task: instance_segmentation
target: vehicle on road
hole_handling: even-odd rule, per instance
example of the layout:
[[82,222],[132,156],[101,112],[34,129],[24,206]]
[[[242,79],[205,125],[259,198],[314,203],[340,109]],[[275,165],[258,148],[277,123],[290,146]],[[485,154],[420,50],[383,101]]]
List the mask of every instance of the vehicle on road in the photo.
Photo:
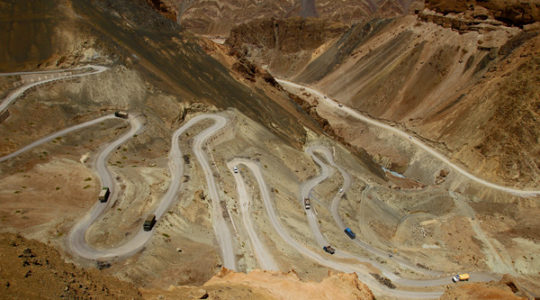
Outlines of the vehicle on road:
[[100,192],[98,197],[99,201],[103,203],[107,202],[110,195],[110,191],[108,187],[102,187],[101,191]]
[[233,169],[234,173],[239,173],[238,167],[236,166],[235,165]]
[[1,123],[7,119],[10,115],[9,109],[8,111],[7,108],[5,111],[1,112],[0,113],[0,123]]
[[310,209],[311,205],[310,207],[310,202],[309,198],[305,198],[304,201],[305,209]]
[[332,255],[335,253],[335,249],[329,245],[328,246],[324,246],[323,249],[326,252]]
[[340,188],[339,191],[339,193],[343,193],[343,188]]
[[156,218],[155,214],[150,214],[145,220],[143,225],[143,229],[146,231],[148,231],[152,230],[152,229],[156,223]]
[[355,234],[351,229],[347,227],[344,231],[347,235],[348,236],[352,239],[355,239],[356,235]]
[[117,111],[114,113],[116,117],[120,118],[127,119],[128,117],[129,116],[127,111]]
[[343,107],[343,106],[340,102],[338,105],[340,108]]
[[462,274],[458,274],[453,277],[452,276],[452,281],[455,283],[459,281],[468,281],[470,279],[470,275],[468,273],[464,273]]

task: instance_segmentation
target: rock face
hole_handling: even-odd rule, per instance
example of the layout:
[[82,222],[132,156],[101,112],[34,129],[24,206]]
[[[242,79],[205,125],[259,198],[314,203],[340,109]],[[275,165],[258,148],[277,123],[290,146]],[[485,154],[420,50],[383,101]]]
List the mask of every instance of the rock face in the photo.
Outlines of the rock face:
[[[413,0],[405,0],[401,1],[391,0],[378,1],[368,0],[347,0],[343,1],[325,0],[305,0],[301,1],[285,0],[264,0],[260,1],[240,0],[228,0],[224,1],[210,0],[169,0],[153,1],[147,0],[154,3],[159,1],[159,5],[152,4],[156,7],[171,7],[175,9],[179,22],[185,29],[199,34],[220,35],[227,36],[232,27],[237,25],[255,20],[274,18],[280,19],[292,17],[317,17],[343,23],[348,25],[364,21],[374,16],[381,16],[390,17],[408,13],[416,7],[421,6],[421,1]],[[167,17],[169,14],[164,12]]]
[[411,16],[390,20],[374,20],[364,25],[355,26],[313,58],[298,75],[292,76],[293,81],[314,85],[335,99],[376,117],[398,122],[429,140],[439,144],[439,149],[455,159],[463,162],[483,176],[503,184],[521,184],[532,187],[540,177],[537,141],[540,136],[538,102],[540,90],[537,85],[538,49],[540,41],[538,33],[505,26],[492,19],[476,21],[465,18],[438,15],[423,22]]
[[313,299],[344,300],[348,299],[365,300],[375,299],[373,295],[366,285],[359,281],[355,274],[332,273],[320,282],[302,282],[293,271],[285,273],[255,270],[247,274],[243,273],[237,273],[224,269],[201,287],[185,287],[171,286],[168,291],[142,290],[144,297],[148,299],[251,299],[273,299],[277,300],[294,299],[306,300]]
[[175,9],[171,6],[171,3],[165,1],[159,0],[146,0],[148,4],[149,4],[167,18],[173,21],[177,21],[177,13]]
[[455,0],[451,1],[443,0],[426,0],[426,7],[443,13],[459,13],[474,9],[478,6],[485,8],[497,19],[505,22],[509,24],[521,26],[521,25],[528,24],[540,21],[540,6],[538,1],[532,0],[515,0],[505,1],[501,0],[467,1],[461,1]]
[[106,275],[96,269],[82,270],[71,263],[67,263],[62,260],[58,251],[42,243],[24,238],[15,234],[3,233],[0,237],[0,275],[0,292],[2,298],[13,299],[58,299],[62,298],[71,299],[142,299],[141,295],[135,286],[131,284]]
[[498,300],[496,299],[505,300],[512,300],[531,299],[535,297],[527,294],[517,287],[513,279],[510,276],[506,275],[498,282],[474,283],[459,283],[450,287],[440,298],[442,300],[451,300],[455,299],[466,300]]

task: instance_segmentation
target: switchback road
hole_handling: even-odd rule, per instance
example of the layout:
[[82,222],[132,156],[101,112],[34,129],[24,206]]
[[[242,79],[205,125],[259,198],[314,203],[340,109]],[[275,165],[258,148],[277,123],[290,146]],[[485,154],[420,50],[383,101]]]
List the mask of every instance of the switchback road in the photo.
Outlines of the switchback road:
[[368,117],[351,108],[341,104],[336,101],[331,99],[320,92],[314,89],[284,80],[276,79],[282,85],[299,89],[303,88],[307,91],[318,96],[320,101],[321,101],[333,108],[340,110],[357,119],[367,123],[389,131],[408,140],[420,148],[429,153],[456,171],[473,181],[490,188],[506,192],[523,197],[536,196],[540,195],[540,190],[517,189],[496,184],[483,179],[476,176],[459,166],[453,163],[443,155],[407,133],[394,127]]

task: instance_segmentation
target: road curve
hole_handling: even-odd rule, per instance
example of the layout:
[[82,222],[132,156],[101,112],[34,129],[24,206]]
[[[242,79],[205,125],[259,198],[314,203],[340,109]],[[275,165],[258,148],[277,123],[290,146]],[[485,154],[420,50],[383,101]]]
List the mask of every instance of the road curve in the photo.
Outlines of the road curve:
[[93,65],[88,65],[70,69],[49,71],[31,72],[0,73],[0,76],[11,76],[31,74],[44,74],[60,72],[65,71],[71,71],[84,69],[88,68],[94,71],[79,74],[71,75],[43,80],[33,83],[26,84],[20,87],[13,91],[4,98],[0,104],[0,113],[4,111],[7,107],[27,90],[33,87],[50,82],[64,79],[68,79],[86,76],[103,72],[109,69],[108,67]]
[[[307,147],[306,153],[310,154],[313,160],[322,168],[326,168],[325,164],[313,154],[314,152],[318,152],[322,154],[327,162],[341,173],[344,181],[343,185],[341,188],[343,192],[338,192],[332,200],[330,208],[331,213],[335,222],[341,230],[344,230],[346,227],[338,212],[340,202],[345,193],[350,189],[351,183],[350,175],[340,166],[335,163],[332,154],[328,148],[318,145]],[[431,276],[440,276],[444,274],[443,272],[429,270],[422,268],[410,263],[404,259],[395,255],[389,257],[388,253],[376,248],[365,242],[357,238],[351,240],[351,241],[370,253],[386,260],[391,260],[403,267],[424,275]],[[369,263],[380,269],[385,269],[385,267],[379,264],[377,261],[369,259]]]
[[141,230],[128,242],[116,248],[110,249],[96,249],[87,244],[85,236],[88,229],[103,212],[113,203],[116,198],[118,191],[116,183],[113,179],[113,177],[106,165],[108,156],[119,146],[131,138],[141,130],[143,126],[142,118],[138,116],[133,116],[130,114],[129,120],[131,127],[129,131],[121,136],[116,140],[105,147],[99,154],[96,161],[95,168],[101,179],[101,185],[109,187],[111,195],[108,202],[103,203],[97,202],[87,214],[80,220],[75,225],[70,232],[68,238],[68,245],[73,253],[78,256],[88,259],[99,259],[122,258],[133,254],[140,250],[150,238],[152,233]]
[[353,109],[341,104],[336,101],[331,99],[320,92],[314,89],[291,82],[279,79],[275,80],[284,86],[288,86],[296,88],[303,88],[311,93],[315,94],[320,97],[321,101],[325,101],[330,106],[338,110],[341,110],[354,117],[360,120],[370,124],[390,131],[408,140],[440,160],[459,173],[476,182],[490,188],[506,192],[523,197],[536,196],[540,195],[540,190],[525,190],[508,187],[496,184],[483,179],[476,176],[459,166],[453,163],[443,155],[407,133],[396,128],[376,120],[370,118]]
[[213,226],[216,237],[222,253],[223,263],[224,267],[232,270],[236,270],[236,265],[233,247],[232,236],[230,229],[223,217],[223,212],[221,206],[218,190],[210,165],[202,148],[207,139],[217,131],[223,128],[227,123],[228,119],[220,115],[210,114],[203,115],[200,115],[190,120],[188,123],[195,119],[192,124],[204,119],[211,119],[215,121],[214,125],[213,125],[202,132],[194,138],[193,147],[193,151],[198,161],[202,168],[206,178],[210,197],[212,201],[212,210]]
[[[252,161],[246,159],[236,158],[234,162],[238,165],[243,165],[251,171],[257,181],[266,211],[273,227],[283,240],[301,254],[324,266],[347,273],[356,273],[359,279],[370,287],[375,294],[380,295],[386,295],[402,299],[404,298],[411,299],[434,299],[439,297],[443,293],[439,291],[430,292],[412,291],[397,289],[391,289],[375,280],[365,269],[356,265],[350,265],[345,263],[329,260],[326,256],[312,250],[301,244],[291,237],[287,231],[283,226],[277,215],[273,206],[271,198],[259,165]],[[244,180],[241,176],[237,180]]]
[[[103,149],[97,159],[95,168],[101,179],[102,185],[110,187],[111,193],[110,200],[106,203],[97,202],[88,214],[75,225],[68,238],[68,243],[73,252],[78,256],[89,259],[99,259],[124,258],[132,255],[141,250],[151,237],[153,231],[144,231],[141,227],[134,237],[127,242],[115,248],[103,249],[96,249],[87,244],[85,236],[88,229],[115,199],[118,193],[116,184],[110,171],[106,165],[107,159],[111,152],[138,132],[142,127],[142,123],[138,117],[130,117],[131,130]],[[205,164],[209,167],[201,148],[206,139],[222,128],[227,123],[227,119],[221,116],[208,114],[194,117],[174,132],[169,155],[169,168],[171,176],[171,182],[168,189],[154,213],[158,221],[171,204],[176,200],[178,191],[183,180],[183,157],[179,145],[178,140],[183,133],[198,122],[207,119],[215,120],[215,124],[197,135],[194,142],[193,149],[201,165]],[[232,251],[232,244],[229,240],[231,247],[222,246],[223,235],[217,238],[224,255],[224,264],[227,268],[235,269],[234,253]],[[228,229],[222,220],[216,234],[220,235]],[[214,209],[213,217],[217,217],[215,211],[220,212],[220,207],[216,210],[215,203],[219,204],[218,198],[212,198]],[[215,184],[209,184],[210,195],[217,194]],[[208,174],[205,169],[206,180],[209,182]],[[218,216],[223,220],[222,214]],[[209,174],[213,178],[210,170]]]
[[109,115],[106,115],[93,120],[82,123],[59,131],[42,138],[27,145],[10,154],[0,157],[0,162],[10,159],[19,155],[29,150],[52,140],[56,138],[78,130],[87,127],[97,124],[106,120],[112,119],[116,118],[113,113]]
[[273,257],[260,240],[254,228],[254,226],[251,220],[249,209],[251,197],[250,197],[243,179],[241,173],[234,173],[233,168],[242,161],[235,159],[227,163],[227,165],[231,171],[235,179],[239,200],[240,209],[242,216],[243,225],[247,232],[251,242],[251,244],[258,262],[261,269],[266,270],[279,271],[279,268]]
[[[351,258],[364,263],[368,263],[379,269],[382,274],[393,282],[402,286],[415,287],[434,287],[449,284],[451,283],[450,276],[443,276],[443,273],[439,272],[430,273],[429,271],[416,267],[431,276],[439,276],[439,278],[427,279],[409,279],[400,277],[389,270],[384,266],[376,261],[367,258],[354,255],[340,250],[336,248],[335,256],[346,258]],[[302,198],[307,197],[316,183],[318,184],[328,178],[330,171],[326,164],[314,155],[314,151],[321,152],[328,161],[333,161],[332,155],[327,148],[320,146],[311,146],[306,149],[306,152],[311,155],[313,159],[321,168],[321,174],[313,179],[302,185],[301,192]],[[308,210],[304,207],[312,233],[314,234],[319,245],[330,245],[319,230],[317,219],[314,213],[314,207]],[[490,274],[479,272],[471,272],[471,281],[490,281],[499,278]],[[404,267],[411,267],[408,263],[403,264],[398,261],[396,262]],[[349,180],[348,186],[343,186],[347,188],[351,185]]]

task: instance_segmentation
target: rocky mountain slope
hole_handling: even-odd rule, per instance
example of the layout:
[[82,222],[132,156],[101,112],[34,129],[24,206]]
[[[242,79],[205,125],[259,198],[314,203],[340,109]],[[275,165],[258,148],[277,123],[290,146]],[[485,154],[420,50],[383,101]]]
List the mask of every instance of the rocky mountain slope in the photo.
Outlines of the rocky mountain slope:
[[[179,24],[185,29],[199,34],[227,36],[231,28],[240,24],[256,20],[275,18],[280,19],[292,17],[316,17],[346,24],[351,24],[363,21],[375,16],[388,17],[395,16],[407,13],[422,5],[420,1],[410,0],[401,1],[391,0],[354,0],[340,1],[320,0],[316,1],[312,0],[299,1],[285,0],[274,1],[270,0],[256,1],[245,0],[237,1],[228,1],[172,0],[162,0],[160,1],[151,1],[153,6],[159,8],[166,16],[175,15]],[[161,8],[167,7],[166,12]]]
[[483,8],[485,12],[486,12],[497,19],[511,25],[520,25],[528,24],[540,21],[540,7],[537,1],[531,0],[530,1],[514,0],[506,1],[494,0],[474,1],[476,0],[462,1],[426,0],[426,7],[444,13],[462,13],[471,10],[471,8]]
[[[265,46],[248,27],[259,28],[253,23],[234,28],[227,44],[244,53],[245,57],[261,65],[267,65],[272,74],[314,86],[339,101],[372,116],[395,122],[435,144],[442,151],[492,180],[533,187],[540,177],[540,163],[538,159],[539,118],[536,101],[539,91],[537,87],[538,31],[506,26],[492,17],[499,12],[477,7],[455,16],[438,14],[429,10],[421,11],[418,15],[389,19],[377,19],[364,24],[355,25],[338,37],[334,34],[321,41],[313,35],[299,36],[296,32],[318,31],[315,25],[306,25],[307,30],[300,30],[292,24],[285,28],[297,28],[274,40],[288,41],[288,36],[307,39],[294,45],[313,45],[296,51],[279,50],[273,45]],[[356,135],[344,128],[343,135],[350,139],[359,139]]]
[[0,292],[3,299],[57,299],[61,298],[72,299],[88,299],[92,298],[107,299],[142,299],[142,295],[134,285],[120,280],[112,276],[105,275],[96,269],[88,270],[82,270],[71,263],[65,263],[56,249],[34,240],[28,240],[16,234],[1,233],[0,238],[0,261],[1,265],[0,272]]
[[166,291],[143,289],[142,294],[147,299],[187,299],[191,298],[198,299],[205,297],[209,299],[270,299],[274,300],[297,299],[318,299],[325,300],[336,299],[344,300],[348,299],[367,300],[375,299],[368,287],[359,281],[354,274],[331,273],[320,282],[301,281],[293,271],[286,273],[256,270],[248,273],[237,273],[224,269],[202,286],[172,286]]
[[128,282],[122,281],[110,275],[106,268],[99,270],[94,268],[86,270],[81,269],[70,263],[64,262],[57,250],[45,244],[13,234],[4,233],[0,235],[0,260],[2,267],[0,271],[0,291],[5,299],[51,299],[56,298],[83,299],[241,299],[288,299],[293,296],[297,299],[360,299],[365,300],[374,299],[371,291],[352,274],[332,273],[321,282],[301,282],[294,272],[285,273],[256,271],[246,274],[223,270],[202,286],[171,286],[168,290],[148,289],[141,289]]
[[[530,291],[538,291],[540,263],[540,209],[536,196],[508,194],[467,178],[420,148],[418,139],[481,177],[507,185],[535,188],[538,146],[538,35],[533,26],[510,27],[478,8],[459,14],[445,14],[420,9],[416,15],[358,23],[299,18],[254,20],[238,27],[225,46],[196,36],[177,23],[180,16],[172,5],[159,1],[131,0],[43,0],[27,2],[0,0],[0,20],[11,25],[0,36],[8,46],[0,48],[1,72],[38,71],[34,74],[13,74],[0,77],[0,94],[7,95],[25,83],[68,72],[70,67],[98,64],[104,72],[46,83],[29,89],[8,106],[10,115],[0,121],[0,157],[46,136],[82,122],[101,119],[93,125],[51,140],[17,156],[0,162],[0,224],[3,232],[16,232],[54,246],[61,256],[88,270],[104,268],[101,272],[132,283],[147,298],[289,298],[301,295],[338,297],[351,294],[369,298],[373,295],[352,275],[328,274],[328,270],[356,271],[377,296],[442,294],[455,272],[470,271],[474,280],[488,281],[509,272]],[[304,86],[288,92],[272,75],[313,86],[343,104],[408,132],[399,135],[358,120],[347,108]],[[99,258],[110,252],[106,263],[87,258],[74,248],[72,229],[96,207],[105,209],[79,238]],[[400,14],[414,6],[407,1],[371,1],[360,10],[373,13],[385,7]],[[110,170],[115,193],[107,203],[96,198],[105,181],[98,167],[102,162]],[[202,114],[211,115],[227,123],[204,144],[198,137],[213,123]],[[47,259],[36,244],[20,255],[36,268]],[[303,1],[293,15],[321,15],[321,1]],[[151,232],[143,231],[144,219],[163,203],[168,203]],[[94,290],[84,272],[68,289]],[[128,254],[115,251],[142,236],[146,239]],[[109,145],[140,124],[141,130],[130,134],[121,146]],[[522,294],[504,281],[500,295]],[[221,229],[231,231],[230,247],[223,247]],[[253,271],[267,264],[274,270],[296,270],[291,273]],[[343,233],[346,225],[355,230],[357,244]],[[177,131],[197,118],[201,120],[172,140]],[[130,112],[128,122],[112,114],[120,109]],[[322,244],[335,246],[337,256],[324,251]],[[309,211],[302,200],[306,194],[313,200]],[[232,273],[222,268],[225,263],[241,273]],[[317,179],[323,180],[308,191],[306,186]],[[5,277],[21,275],[17,267]],[[167,190],[178,183],[177,195]],[[61,69],[52,75],[40,72]]]

